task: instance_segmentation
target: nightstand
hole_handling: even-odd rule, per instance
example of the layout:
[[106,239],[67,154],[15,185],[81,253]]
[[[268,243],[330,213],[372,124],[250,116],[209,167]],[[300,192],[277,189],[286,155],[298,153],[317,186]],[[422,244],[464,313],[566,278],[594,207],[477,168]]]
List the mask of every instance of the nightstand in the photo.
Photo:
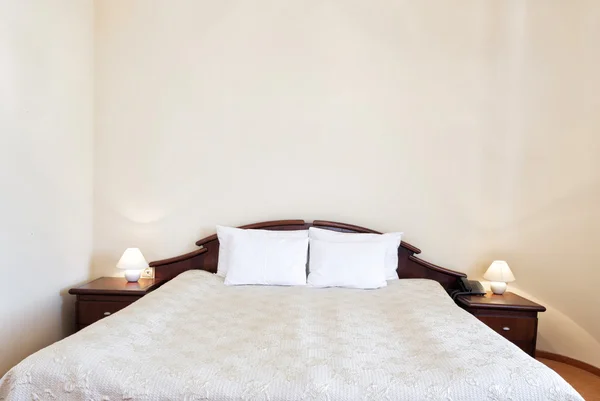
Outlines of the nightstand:
[[471,296],[465,295],[457,297],[456,303],[464,309],[475,316],[485,324],[530,355],[535,358],[535,352],[537,339],[538,313],[546,311],[545,307],[513,293],[507,292],[502,295],[495,295],[489,292],[484,296]]
[[127,282],[125,278],[121,277],[103,277],[87,283],[79,287],[70,289],[69,293],[77,296],[76,305],[76,313],[77,331],[128,306],[150,292],[154,290],[164,283],[164,280],[150,279],[141,279],[137,282],[131,283]]

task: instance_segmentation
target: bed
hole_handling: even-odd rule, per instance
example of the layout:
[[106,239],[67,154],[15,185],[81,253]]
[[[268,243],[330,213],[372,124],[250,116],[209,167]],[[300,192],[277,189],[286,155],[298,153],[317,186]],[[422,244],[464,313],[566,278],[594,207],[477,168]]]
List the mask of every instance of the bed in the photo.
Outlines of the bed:
[[[29,357],[6,374],[0,382],[0,400],[302,400],[583,400],[574,389],[555,373],[454,304],[447,292],[461,274],[422,262],[413,255],[420,250],[407,244],[401,246],[398,273],[402,279],[390,281],[387,287],[376,290],[329,288],[258,286],[227,287],[221,278],[211,272],[218,255],[218,240],[208,236],[202,249],[187,255],[154,263],[157,277],[171,278],[166,284],[128,307]],[[307,226],[300,220],[264,224],[271,228]],[[360,227],[327,223],[328,227],[362,233]],[[431,271],[422,274],[412,265],[418,265]]]

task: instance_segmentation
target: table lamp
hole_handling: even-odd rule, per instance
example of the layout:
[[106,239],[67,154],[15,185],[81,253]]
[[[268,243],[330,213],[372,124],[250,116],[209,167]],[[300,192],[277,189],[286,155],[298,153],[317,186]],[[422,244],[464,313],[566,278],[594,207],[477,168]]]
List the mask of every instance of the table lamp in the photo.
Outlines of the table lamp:
[[504,261],[496,260],[490,266],[487,270],[483,277],[491,282],[491,288],[493,293],[497,295],[502,295],[506,291],[507,285],[506,283],[515,281],[515,278],[508,264]]
[[124,275],[128,282],[137,282],[139,279],[143,270],[149,267],[148,263],[142,254],[139,248],[128,248],[123,254],[116,266],[116,267],[125,271]]

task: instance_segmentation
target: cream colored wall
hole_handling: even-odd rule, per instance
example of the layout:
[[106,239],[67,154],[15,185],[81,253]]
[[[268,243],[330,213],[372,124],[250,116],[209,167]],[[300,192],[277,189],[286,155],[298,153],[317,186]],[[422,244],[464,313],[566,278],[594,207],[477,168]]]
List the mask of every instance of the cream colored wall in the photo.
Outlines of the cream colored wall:
[[0,2],[0,181],[2,185],[0,202],[0,376],[23,358],[73,331],[73,298],[66,293],[69,287],[89,278],[92,244],[93,158],[93,2],[81,0],[10,0]]
[[407,240],[424,249],[424,258],[479,277],[493,258],[508,259],[518,279],[516,287],[549,306],[540,323],[540,347],[600,366],[600,327],[597,317],[598,299],[594,287],[599,281],[600,199],[599,70],[600,3],[593,1],[501,1],[418,2],[339,0],[327,1],[185,1],[102,0],[96,3],[94,275],[119,274],[113,267],[124,248],[138,245],[149,259],[169,257],[194,249],[194,241],[213,232],[215,223],[235,225],[278,218],[332,219],[384,230],[405,230]]

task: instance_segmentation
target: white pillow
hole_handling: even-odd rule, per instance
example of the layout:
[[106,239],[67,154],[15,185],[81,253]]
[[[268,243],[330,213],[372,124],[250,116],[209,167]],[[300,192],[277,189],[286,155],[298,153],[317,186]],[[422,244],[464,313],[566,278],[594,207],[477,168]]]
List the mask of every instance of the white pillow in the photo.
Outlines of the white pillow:
[[307,282],[310,287],[341,287],[365,289],[373,289],[387,286],[385,271],[385,262],[387,247],[386,242],[332,242],[310,239],[310,256],[309,261],[310,271]]
[[[330,230],[309,227],[309,238],[312,239],[339,242],[381,242],[387,244],[385,262],[386,279],[391,280],[398,279],[397,271],[398,265],[398,248],[401,242],[403,233],[399,232],[380,234],[358,233],[343,233]],[[309,264],[309,272],[311,269],[310,262]]]
[[244,233],[250,233],[251,236],[256,236],[262,238],[308,238],[308,230],[282,231],[261,230],[249,229],[242,229],[217,225],[216,229],[219,242],[219,256],[217,270],[217,276],[226,277],[230,264],[230,243],[232,238],[236,236],[244,235]]
[[308,248],[308,238],[282,238],[272,237],[263,234],[255,235],[248,230],[240,235],[234,235],[229,244],[229,267],[225,280],[225,285],[245,285],[249,284],[272,285],[306,285],[306,267]]

